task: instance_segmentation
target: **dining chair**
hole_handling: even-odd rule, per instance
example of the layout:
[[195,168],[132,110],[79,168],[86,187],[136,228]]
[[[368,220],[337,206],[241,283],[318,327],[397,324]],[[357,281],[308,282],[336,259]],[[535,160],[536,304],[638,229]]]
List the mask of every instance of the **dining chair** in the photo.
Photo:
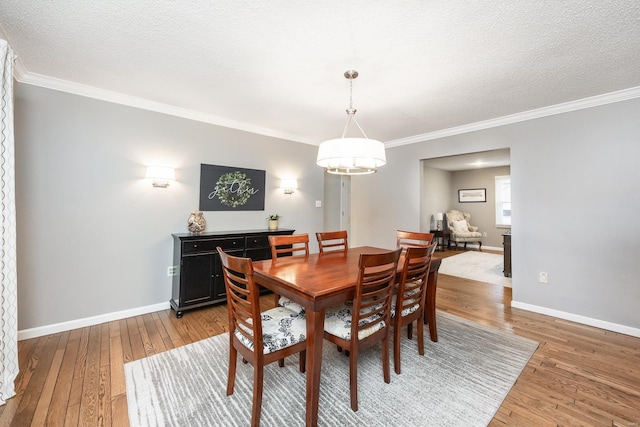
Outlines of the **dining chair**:
[[396,237],[397,243],[396,247],[399,248],[426,246],[430,244],[433,241],[434,235],[433,233],[411,232],[409,231],[397,230]]
[[300,252],[303,251],[305,255],[309,255],[309,236],[306,234],[282,235],[269,235],[268,238],[271,250],[272,257],[273,261],[282,256],[286,256],[295,255]]
[[259,288],[254,280],[252,259],[232,256],[225,253],[221,248],[216,247],[221,260],[226,291],[229,322],[229,364],[226,396],[233,394],[234,390],[238,352],[243,357],[243,361],[250,363],[254,370],[253,397],[251,419],[251,425],[257,427],[260,423],[264,374],[264,366],[275,361],[283,362],[285,357],[299,353],[299,372],[305,372],[306,356],[306,322],[304,318],[282,307],[276,307],[260,313],[259,296]]
[[346,230],[340,230],[342,231],[321,232],[317,232],[316,235],[319,247],[319,252],[323,254],[327,248],[331,251],[342,251],[346,252],[348,249],[348,236]]
[[[299,254],[304,251],[304,255],[309,255],[309,236],[306,234],[284,235],[272,235],[268,236],[269,243],[271,248],[272,260],[275,262],[279,257]],[[282,297],[278,294],[274,294],[275,305],[284,307],[298,314],[304,314],[305,310],[303,306],[285,297]]]
[[358,411],[357,376],[357,360],[359,351],[375,345],[382,342],[382,355],[383,375],[385,383],[390,383],[389,347],[391,298],[395,276],[401,249],[375,254],[360,254],[359,269],[354,299],[344,304],[326,309],[324,332],[324,338],[349,352],[350,385],[351,407],[353,411]]
[[394,369],[397,374],[401,373],[400,351],[401,339],[401,329],[407,325],[408,339],[412,339],[412,323],[417,320],[417,331],[418,351],[420,355],[424,355],[424,315],[428,274],[433,254],[437,246],[437,242],[433,241],[428,247],[408,247],[405,252],[401,277],[392,299],[391,312],[394,340]]

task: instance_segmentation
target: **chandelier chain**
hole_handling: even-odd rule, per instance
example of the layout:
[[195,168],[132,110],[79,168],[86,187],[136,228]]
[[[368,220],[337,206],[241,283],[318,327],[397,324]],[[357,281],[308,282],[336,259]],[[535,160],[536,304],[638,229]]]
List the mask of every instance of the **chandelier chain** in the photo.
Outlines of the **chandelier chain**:
[[349,127],[352,121],[354,122],[364,137],[368,139],[368,137],[360,125],[355,117],[357,110],[353,108],[353,80],[358,77],[358,72],[354,70],[349,70],[344,73],[345,78],[349,79],[350,88],[349,107],[346,111],[348,115],[348,119],[343,130],[342,138],[345,138]]

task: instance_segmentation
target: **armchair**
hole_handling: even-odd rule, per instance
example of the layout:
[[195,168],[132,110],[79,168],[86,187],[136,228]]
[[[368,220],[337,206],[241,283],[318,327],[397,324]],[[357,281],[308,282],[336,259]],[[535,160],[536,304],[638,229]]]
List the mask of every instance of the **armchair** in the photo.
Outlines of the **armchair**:
[[444,222],[444,234],[449,236],[449,246],[453,241],[458,249],[458,243],[464,243],[465,250],[468,242],[477,243],[479,244],[479,250],[481,250],[482,242],[482,233],[478,231],[478,227],[470,225],[470,215],[469,213],[456,210],[450,210],[445,213],[446,219]]

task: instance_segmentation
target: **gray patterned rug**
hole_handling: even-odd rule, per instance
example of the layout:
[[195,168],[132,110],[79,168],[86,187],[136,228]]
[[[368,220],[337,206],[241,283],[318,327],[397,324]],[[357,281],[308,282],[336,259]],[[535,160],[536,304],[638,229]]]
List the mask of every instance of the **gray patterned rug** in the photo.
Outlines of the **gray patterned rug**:
[[[402,342],[402,374],[396,375],[391,364],[391,384],[385,384],[383,380],[380,348],[375,347],[360,353],[358,362],[359,411],[350,410],[348,358],[328,342],[324,343],[319,421],[319,426],[395,426],[399,421],[408,426],[487,426],[505,397],[538,346],[535,342],[438,311],[438,343],[433,343],[425,336],[425,357],[418,356],[416,340],[407,340],[405,331]],[[125,364],[126,390],[131,426],[250,426],[253,374],[252,366],[239,362],[234,395],[226,397],[226,390],[228,337],[223,334],[149,357]],[[273,364],[266,366],[261,426],[303,426],[305,418],[305,376],[298,371],[297,355],[287,359],[284,369]]]

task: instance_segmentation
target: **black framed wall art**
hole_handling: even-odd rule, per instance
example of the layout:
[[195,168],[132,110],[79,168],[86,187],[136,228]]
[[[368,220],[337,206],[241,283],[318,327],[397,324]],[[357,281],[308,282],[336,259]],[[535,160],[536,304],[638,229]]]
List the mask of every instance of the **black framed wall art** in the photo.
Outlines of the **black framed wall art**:
[[200,183],[200,194],[199,211],[231,211],[264,210],[265,196],[265,171],[252,169],[214,165],[201,164]]
[[458,189],[458,203],[463,203],[486,202],[486,188],[478,188],[474,189]]

